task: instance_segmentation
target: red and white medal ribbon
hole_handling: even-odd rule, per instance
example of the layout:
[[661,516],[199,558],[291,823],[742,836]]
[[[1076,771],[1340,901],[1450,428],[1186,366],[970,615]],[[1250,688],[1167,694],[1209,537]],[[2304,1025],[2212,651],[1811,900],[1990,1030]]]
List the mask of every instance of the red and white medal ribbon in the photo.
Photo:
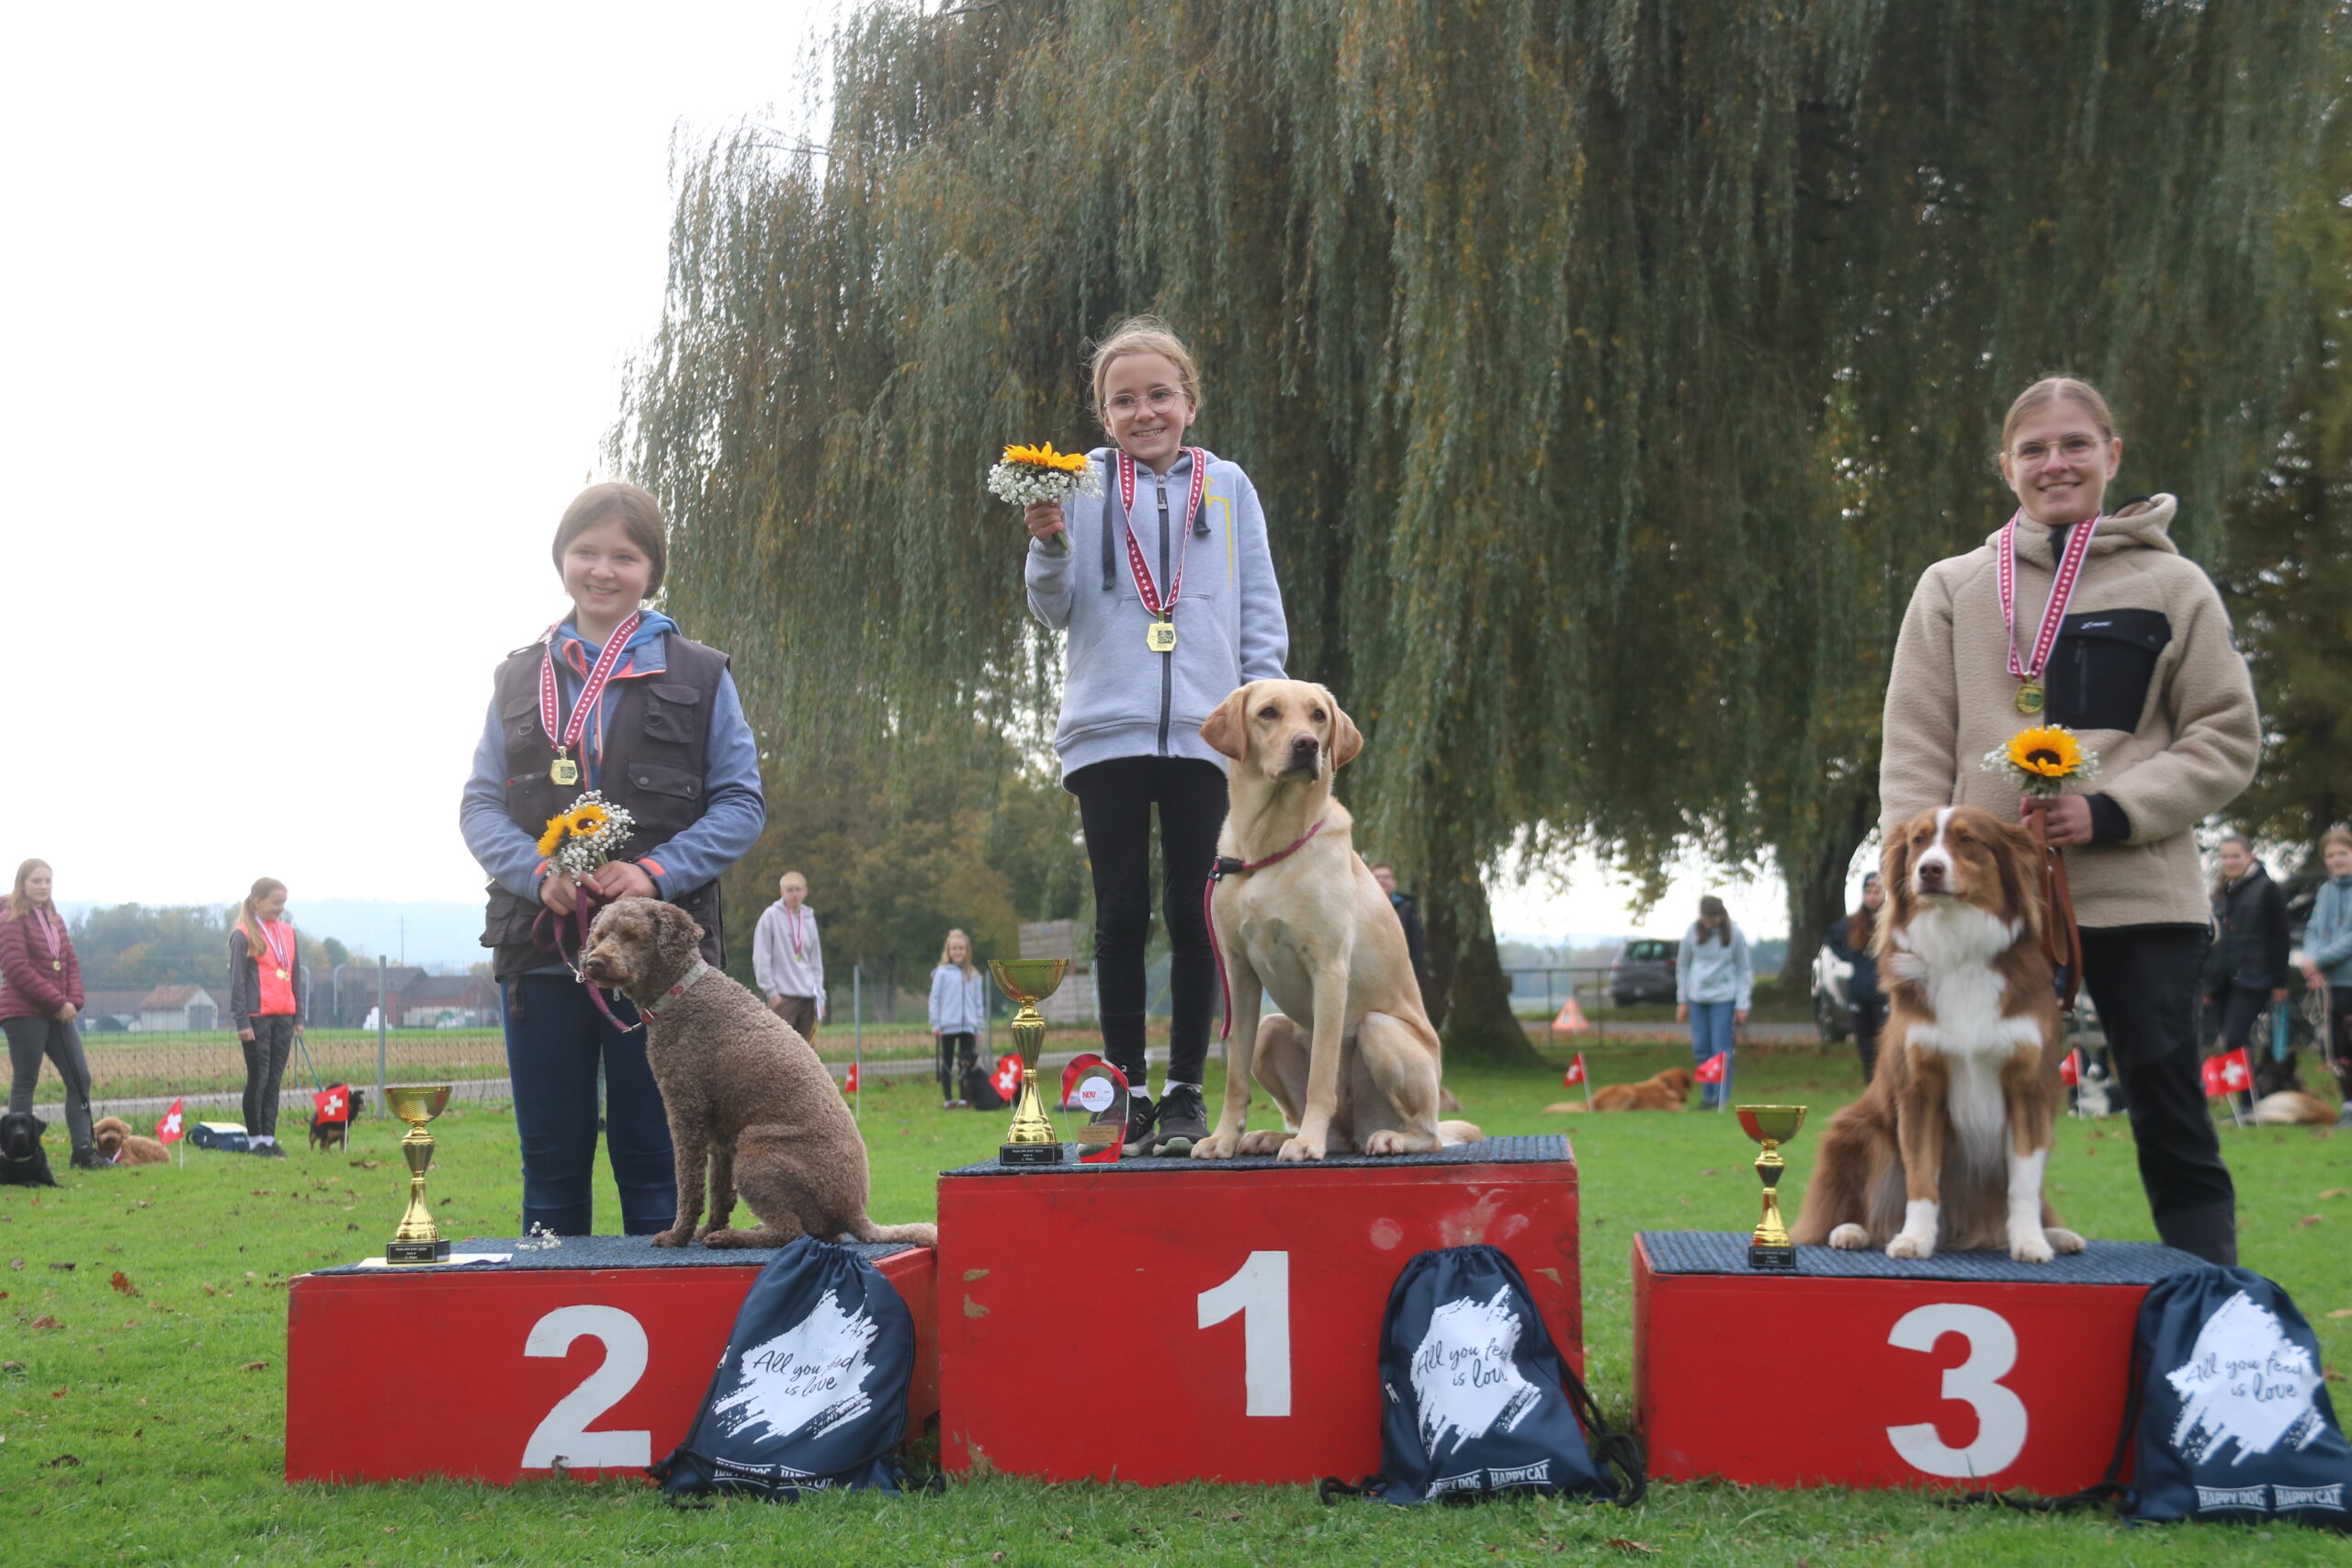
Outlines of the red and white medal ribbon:
[[53,908],[44,907],[40,911],[35,923],[40,931],[51,961],[52,970],[62,970],[62,949],[61,945],[62,924]]
[[2103,513],[2074,527],[2063,556],[2057,563],[2052,592],[2034,641],[2030,660],[2021,664],[2016,636],[2015,576],[2015,542],[2019,514],[2014,515],[2005,529],[1997,556],[1999,597],[2007,633],[2008,673],[2023,682],[2038,681],[2049,660],[2098,526],[2103,519]]
[[281,932],[290,933],[291,928],[284,923],[264,919],[257,922],[279,978],[287,977],[290,945]]
[[802,932],[803,910],[797,907],[786,907],[787,924],[794,955],[797,958],[806,956]]
[[1177,568],[1164,603],[1153,581],[1131,525],[1136,481],[1136,465],[1131,456],[1123,451],[1118,454],[1117,471],[1123,512],[1125,515],[1125,540],[1130,568],[1143,605],[1155,620],[1168,620],[1180,596],[1184,562],[1188,551],[1192,520],[1198,513],[1204,493],[1207,456],[1202,448],[1182,448],[1192,464],[1190,494],[1182,522],[1183,543],[1180,547]]
[[583,683],[567,721],[560,718],[552,636],[544,649],[538,701],[543,729],[561,755],[571,756],[579,745],[587,722],[627,648],[629,639],[642,620],[642,612],[634,612],[613,631]]

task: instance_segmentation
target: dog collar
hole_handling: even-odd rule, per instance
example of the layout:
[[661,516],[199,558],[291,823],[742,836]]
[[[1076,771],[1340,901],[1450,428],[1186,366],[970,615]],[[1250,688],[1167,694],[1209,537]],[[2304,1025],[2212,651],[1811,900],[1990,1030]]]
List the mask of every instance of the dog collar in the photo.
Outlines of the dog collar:
[[1255,862],[1244,862],[1236,857],[1219,856],[1214,861],[1209,879],[1214,883],[1230,875],[1245,874],[1275,863],[1296,852],[1317,835],[1328,820],[1327,817],[1317,820],[1306,833],[1281,851]]
[[647,1018],[658,1017],[662,1009],[684,993],[710,971],[707,963],[697,957],[693,968],[663,993],[659,1006],[652,1004],[640,1005],[639,1011]]

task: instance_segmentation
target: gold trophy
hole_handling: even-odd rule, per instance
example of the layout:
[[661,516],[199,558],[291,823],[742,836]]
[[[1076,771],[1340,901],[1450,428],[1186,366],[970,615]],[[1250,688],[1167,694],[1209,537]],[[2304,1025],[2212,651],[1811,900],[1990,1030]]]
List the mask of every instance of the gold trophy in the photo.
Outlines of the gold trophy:
[[1062,1164],[1063,1151],[1055,1128],[1044,1112],[1036,1085],[1036,1068],[1046,1027],[1035,1004],[1055,993],[1068,974],[1070,959],[1047,959],[991,960],[988,967],[1001,993],[1020,1005],[1010,1029],[1023,1068],[1023,1083],[1007,1141],[1001,1146],[999,1160],[1004,1166],[1038,1166]]
[[384,1092],[392,1115],[410,1125],[401,1143],[401,1151],[411,1174],[408,1207],[392,1240],[386,1247],[386,1262],[391,1265],[434,1264],[448,1261],[450,1244],[442,1238],[425,1197],[425,1173],[433,1160],[435,1142],[425,1124],[445,1111],[452,1086],[390,1086]]
[[1777,1198],[1777,1184],[1785,1168],[1777,1145],[1793,1137],[1803,1125],[1807,1107],[1792,1105],[1745,1105],[1736,1108],[1739,1122],[1746,1134],[1763,1149],[1754,1165],[1763,1185],[1762,1216],[1750,1239],[1748,1265],[1754,1270],[1794,1271],[1797,1266],[1796,1251],[1786,1228]]

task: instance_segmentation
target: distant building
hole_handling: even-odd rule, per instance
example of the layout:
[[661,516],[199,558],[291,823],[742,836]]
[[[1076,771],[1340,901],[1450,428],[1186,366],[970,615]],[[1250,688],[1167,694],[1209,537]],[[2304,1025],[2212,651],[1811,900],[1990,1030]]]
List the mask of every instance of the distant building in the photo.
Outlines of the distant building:
[[141,1027],[141,1002],[147,992],[141,989],[88,990],[80,1011],[80,1028],[86,1032],[109,1032],[132,1031]]
[[140,1030],[149,1032],[209,1032],[220,1027],[218,1002],[202,987],[191,986],[159,986],[147,992],[138,1002]]
[[494,980],[472,976],[420,976],[402,988],[391,1014],[401,1028],[476,1027],[499,1023],[499,993]]

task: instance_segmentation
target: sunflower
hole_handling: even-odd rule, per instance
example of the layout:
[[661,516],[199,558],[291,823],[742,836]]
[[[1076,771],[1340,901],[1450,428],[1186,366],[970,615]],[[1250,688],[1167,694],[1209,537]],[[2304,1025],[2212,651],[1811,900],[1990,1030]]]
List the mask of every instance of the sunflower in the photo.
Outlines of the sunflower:
[[562,844],[572,830],[573,820],[570,813],[560,813],[548,819],[545,829],[536,846],[542,857],[552,856]]
[[570,815],[570,824],[572,833],[582,837],[591,837],[606,827],[611,819],[605,807],[593,802],[580,804]]
[[1084,454],[1057,452],[1051,442],[1039,446],[1008,445],[1003,450],[1003,459],[1007,462],[1035,466],[1064,473],[1084,473],[1090,461]]
[[2062,780],[2074,776],[2083,766],[2084,755],[2077,739],[2064,727],[2047,726],[2028,728],[2016,734],[2005,748],[2007,761],[2020,771],[2044,779]]

